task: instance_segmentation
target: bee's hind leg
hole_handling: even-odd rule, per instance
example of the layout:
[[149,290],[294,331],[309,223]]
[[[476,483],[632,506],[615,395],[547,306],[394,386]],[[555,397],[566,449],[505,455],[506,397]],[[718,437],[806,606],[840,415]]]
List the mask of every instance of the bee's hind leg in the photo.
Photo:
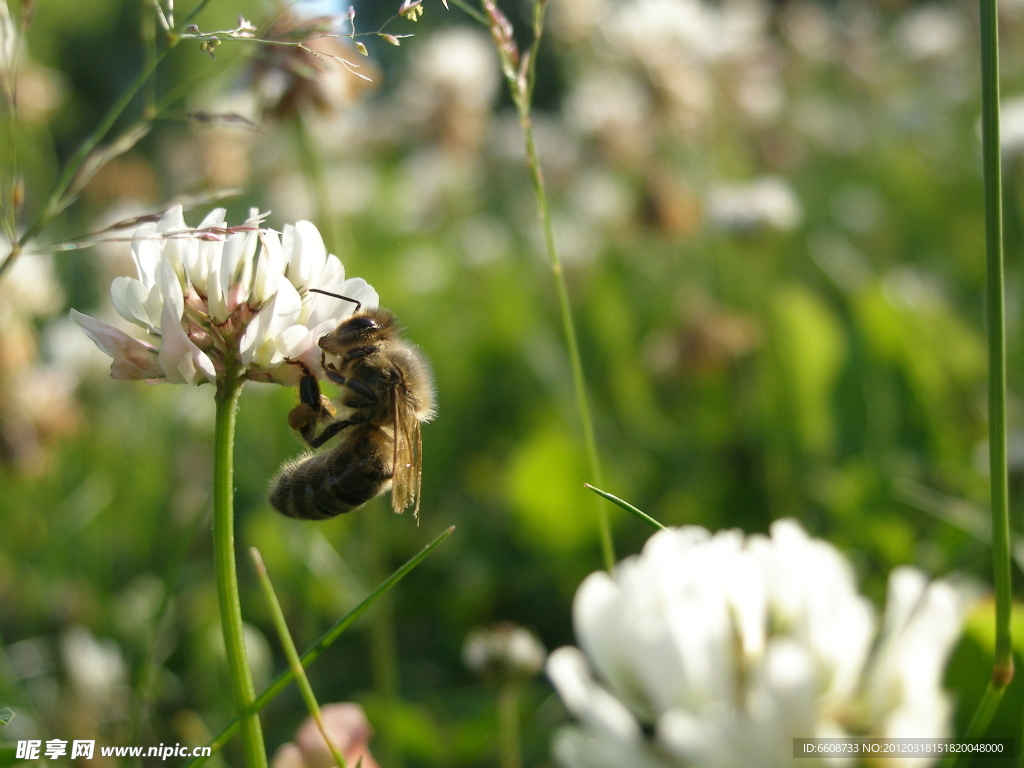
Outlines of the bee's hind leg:
[[339,432],[352,425],[353,422],[349,420],[338,420],[330,423],[326,426],[319,436],[312,436],[313,432],[313,427],[309,427],[309,436],[304,432],[301,433],[309,446],[315,448],[319,447],[339,433]]
[[316,425],[323,416],[316,413],[313,408],[306,403],[301,403],[290,411],[288,418],[289,425],[301,435],[303,439],[310,447],[315,448],[319,447],[353,423],[348,420],[333,421],[326,425],[320,435],[315,435]]
[[288,422],[290,427],[300,433],[305,441],[309,443],[314,437],[316,424],[319,420],[319,416],[312,406],[306,403],[301,403],[292,409],[288,416]]

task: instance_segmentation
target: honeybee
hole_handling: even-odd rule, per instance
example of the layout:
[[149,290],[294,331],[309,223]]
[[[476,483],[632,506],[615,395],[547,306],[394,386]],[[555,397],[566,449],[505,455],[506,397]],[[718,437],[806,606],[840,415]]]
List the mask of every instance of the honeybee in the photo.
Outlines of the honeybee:
[[[392,509],[397,513],[414,504],[414,515],[419,518],[422,446],[420,425],[434,415],[434,391],[430,366],[418,348],[399,337],[397,322],[390,312],[382,308],[365,309],[353,299],[312,289],[356,304],[355,312],[319,340],[322,366],[327,378],[344,388],[338,415],[329,399],[322,394],[316,377],[305,367],[299,385],[300,403],[289,413],[289,423],[313,449],[340,435],[341,442],[328,452],[309,453],[284,465],[272,483],[270,503],[285,516],[306,519],[325,519],[350,511],[390,489]],[[321,432],[315,433],[319,424],[325,424]]]

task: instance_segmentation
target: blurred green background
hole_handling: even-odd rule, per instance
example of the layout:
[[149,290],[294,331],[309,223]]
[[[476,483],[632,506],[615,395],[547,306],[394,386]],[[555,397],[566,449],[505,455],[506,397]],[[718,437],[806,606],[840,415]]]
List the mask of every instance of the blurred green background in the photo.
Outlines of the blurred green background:
[[[975,6],[968,2],[692,0],[551,0],[534,119],[580,338],[607,487],[665,523],[764,531],[773,519],[791,515],[850,554],[865,592],[881,605],[889,570],[907,562],[938,576],[957,571],[988,584],[983,231]],[[371,85],[325,59],[228,40],[209,58],[190,42],[176,48],[114,132],[167,101],[145,138],[103,168],[44,236],[53,243],[227,187],[228,222],[242,222],[250,206],[272,211],[269,226],[311,218],[351,275],[367,278],[435,365],[440,415],[425,428],[422,524],[390,514],[385,500],[329,522],[305,524],[278,516],[265,500],[269,478],[301,448],[285,419],[297,396],[284,388],[249,383],[241,399],[236,458],[238,545],[261,548],[299,648],[306,647],[390,572],[450,524],[458,531],[311,668],[320,702],[359,700],[379,733],[374,750],[385,766],[497,766],[495,688],[462,666],[462,642],[472,629],[510,620],[533,630],[549,650],[572,641],[571,599],[581,579],[602,564],[572,384],[518,127],[486,30],[457,9],[429,0],[422,21],[394,20],[387,31],[416,34],[396,48],[368,38],[369,58],[331,39],[316,44],[361,65]],[[22,259],[0,288],[0,698],[19,713],[2,738],[95,738],[104,744],[201,743],[230,717],[209,536],[213,392],[106,379],[107,359],[65,318],[70,307],[111,319],[110,279],[132,272],[127,242]],[[21,127],[2,128],[5,169],[16,145],[30,213],[39,209],[64,162],[144,65],[155,29],[149,2],[48,0],[38,3],[20,69]],[[1024,477],[1024,269],[1024,3],[1007,0],[1002,15],[1012,515],[1019,531]],[[991,644],[984,606],[949,665],[961,730],[987,680]],[[205,30],[233,28],[240,13],[273,35],[336,6],[297,4],[289,11],[250,0],[214,0],[195,21]],[[247,558],[238,561],[258,689],[286,665]],[[525,765],[549,765],[549,735],[565,711],[539,676],[524,688],[522,715]],[[306,711],[292,687],[264,712],[268,749],[289,740]],[[1017,679],[989,733],[1021,738],[1024,684]],[[638,552],[650,529],[610,507],[618,556]],[[396,8],[357,4],[359,29],[375,30]],[[528,6],[504,6],[519,32],[528,29]],[[213,202],[185,214],[196,225]]]

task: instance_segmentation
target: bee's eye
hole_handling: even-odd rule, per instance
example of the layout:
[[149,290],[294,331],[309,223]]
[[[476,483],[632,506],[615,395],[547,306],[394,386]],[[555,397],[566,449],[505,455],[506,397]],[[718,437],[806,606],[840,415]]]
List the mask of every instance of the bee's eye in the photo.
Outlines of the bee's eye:
[[355,331],[378,327],[378,323],[371,318],[363,316],[357,316],[346,321],[346,330]]

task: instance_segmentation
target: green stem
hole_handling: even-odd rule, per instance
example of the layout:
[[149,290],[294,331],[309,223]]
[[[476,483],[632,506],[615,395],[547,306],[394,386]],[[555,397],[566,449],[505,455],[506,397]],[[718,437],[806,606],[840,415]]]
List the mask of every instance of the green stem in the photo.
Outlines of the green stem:
[[498,690],[497,699],[497,706],[499,737],[500,763],[501,768],[522,768],[520,729],[520,703],[519,686],[517,682],[513,681],[504,683]]
[[258,711],[255,706],[255,690],[246,654],[237,577],[234,540],[233,497],[233,454],[235,419],[237,404],[242,385],[237,371],[228,371],[217,383],[214,461],[214,516],[213,527],[216,574],[221,621],[232,692],[240,720],[246,765],[250,768],[266,768],[267,761]]
[[[352,610],[340,619],[311,647],[301,657],[302,667],[309,667],[349,627],[379,599],[421,562],[455,530],[453,525],[444,531],[412,558],[397,570]],[[260,694],[254,705],[257,711],[261,710],[283,690],[295,678],[291,670],[285,670]],[[218,752],[239,729],[239,722],[236,718],[223,728],[208,745],[213,753]],[[195,757],[184,768],[194,768],[206,762],[210,757]]]
[[[144,11],[140,23],[140,34],[143,46],[146,67],[148,68],[157,55],[156,28],[156,20],[153,15]],[[156,114],[156,80],[152,76],[147,79],[144,97],[144,116],[151,120]],[[142,1],[145,7],[145,0]]]
[[1006,438],[1006,379],[1002,199],[999,112],[999,69],[997,0],[980,0],[982,76],[982,118],[987,278],[986,298],[989,363],[989,446],[993,543],[994,578],[996,597],[996,638],[992,683],[997,688],[1004,689],[1013,678],[1013,661],[1010,624],[1012,603]]
[[348,768],[345,759],[327,728],[311,685],[305,673],[302,663],[287,626],[284,615],[265,566],[257,549],[252,547],[250,552],[256,567],[261,586],[275,626],[293,674],[305,703],[339,768]]
[[[536,59],[543,29],[545,0],[534,0],[534,39],[531,48],[527,83],[521,83],[516,79],[508,79],[524,134],[527,159],[536,198],[538,215],[559,301],[563,329],[569,354],[577,402],[591,476],[597,485],[603,485],[603,478],[587,393],[585,379],[564,272],[556,247],[549,203],[534,137],[531,113],[531,103]],[[615,556],[607,510],[603,503],[596,501],[602,552],[606,570],[614,570]]]

